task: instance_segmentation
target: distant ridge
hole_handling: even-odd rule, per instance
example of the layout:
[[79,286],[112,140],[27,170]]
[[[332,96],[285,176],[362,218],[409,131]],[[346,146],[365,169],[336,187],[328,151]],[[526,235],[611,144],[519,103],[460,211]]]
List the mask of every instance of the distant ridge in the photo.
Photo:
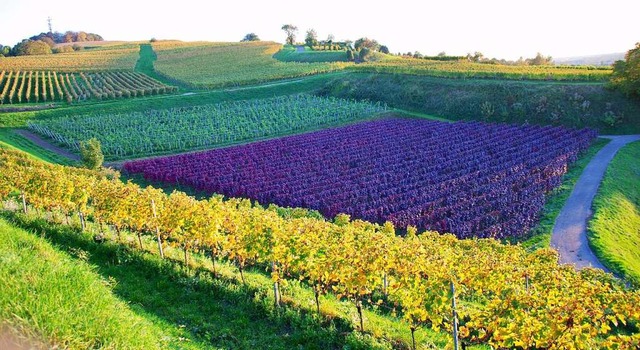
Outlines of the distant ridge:
[[592,55],[571,57],[557,58],[553,59],[556,64],[567,65],[586,65],[605,66],[612,65],[615,61],[620,60],[624,60],[625,52],[615,53]]

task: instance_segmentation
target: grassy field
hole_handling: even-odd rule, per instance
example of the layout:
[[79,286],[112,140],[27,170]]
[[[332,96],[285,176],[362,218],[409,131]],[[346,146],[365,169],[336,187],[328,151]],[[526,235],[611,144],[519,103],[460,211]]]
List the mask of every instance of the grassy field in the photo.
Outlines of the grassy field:
[[610,164],[593,203],[593,210],[594,214],[588,226],[590,244],[595,253],[603,264],[636,285],[640,285],[640,142],[633,142],[620,149],[614,159]]
[[306,46],[303,47],[305,51],[299,52],[295,46],[286,46],[272,56],[277,60],[285,62],[306,62],[310,63],[323,62],[347,62],[347,55],[346,51],[319,51],[313,50]]
[[522,123],[532,123],[544,125],[564,125],[572,127],[590,127],[598,130],[602,134],[619,134],[640,133],[640,102],[626,97],[622,93],[606,89],[603,83],[523,81],[479,79],[452,79],[392,74],[367,74],[361,73],[344,75],[331,81],[321,90],[320,94],[346,98],[364,99],[384,102],[393,107],[424,113],[454,120],[479,120],[493,122]]
[[313,63],[281,62],[271,57],[282,48],[280,44],[269,42],[224,43],[208,43],[154,42],[153,48],[157,55],[155,66],[156,71],[163,76],[180,81],[191,87],[207,89],[260,83],[273,80],[310,75],[342,69],[345,63]]
[[539,66],[513,65],[515,66],[478,63],[463,61],[439,61],[397,57],[396,59],[392,59],[355,65],[351,69],[365,72],[388,73],[416,75],[451,78],[478,78],[528,80],[582,81],[606,81],[612,73],[611,67]]
[[68,53],[63,53],[39,56],[0,57],[0,71],[5,70],[9,71],[26,70],[50,70],[66,72],[110,70],[125,70],[132,71],[134,68],[139,55],[139,43],[126,43],[116,42],[111,44],[106,42],[94,47],[88,47],[84,50]]
[[[114,349],[122,348],[135,349],[159,349],[164,347],[160,340],[169,335],[165,330],[136,313],[129,305],[118,298],[112,291],[117,283],[114,279],[99,275],[86,260],[90,257],[83,252],[75,251],[75,258],[59,250],[46,241],[10,224],[5,219],[0,218],[0,275],[3,284],[0,290],[0,322],[12,332],[49,348],[87,349],[91,348]],[[180,331],[174,326],[174,333]]]

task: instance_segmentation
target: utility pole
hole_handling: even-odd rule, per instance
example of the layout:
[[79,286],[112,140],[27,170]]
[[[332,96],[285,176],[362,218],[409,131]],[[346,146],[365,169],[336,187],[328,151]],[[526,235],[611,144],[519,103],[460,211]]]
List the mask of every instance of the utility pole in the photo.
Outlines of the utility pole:
[[53,33],[52,28],[52,20],[50,16],[47,19],[48,26],[49,32],[49,34],[52,34]]

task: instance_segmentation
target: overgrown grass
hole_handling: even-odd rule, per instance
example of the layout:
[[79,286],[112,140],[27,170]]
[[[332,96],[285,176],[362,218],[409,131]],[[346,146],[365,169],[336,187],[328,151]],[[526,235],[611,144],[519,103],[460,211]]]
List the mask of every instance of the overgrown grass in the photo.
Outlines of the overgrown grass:
[[602,263],[616,273],[622,276],[633,284],[640,285],[640,140],[629,144],[620,149],[608,168],[593,203],[593,210],[594,214],[588,225],[588,235],[592,249]]
[[[39,219],[28,218],[21,214],[4,213],[17,223],[41,234],[61,249],[93,265],[98,273],[113,284],[113,293],[130,304],[137,312],[154,321],[161,321],[164,326],[179,331],[184,342],[196,348],[207,348],[203,344],[221,348],[318,349],[408,349],[411,343],[410,331],[405,323],[383,310],[365,309],[365,335],[355,330],[358,316],[352,302],[338,300],[332,295],[321,296],[321,316],[316,315],[313,291],[304,284],[292,280],[282,287],[284,307],[280,308],[273,306],[271,278],[265,271],[258,268],[244,272],[246,284],[242,283],[235,267],[227,263],[217,261],[216,268],[218,278],[212,278],[210,258],[196,254],[191,255],[189,269],[179,262],[183,256],[179,248],[165,247],[166,260],[161,260],[157,254],[157,246],[151,237],[143,236],[144,254],[137,249],[137,237],[124,232],[122,238],[123,244],[118,244],[114,233],[108,230],[106,243],[95,243],[90,233],[82,234],[65,226],[51,224]],[[444,347],[451,340],[449,335],[420,328],[416,333],[419,349]]]
[[332,96],[384,102],[393,107],[420,112],[453,120],[479,120],[491,122],[522,123],[545,125],[562,125],[579,128],[590,127],[598,130],[602,134],[621,134],[640,133],[640,102],[629,98],[620,92],[608,90],[602,83],[527,81],[520,81],[501,79],[454,79],[396,74],[360,74],[346,74],[329,82],[319,93]]
[[[165,333],[151,322],[133,312],[127,304],[115,297],[111,291],[115,286],[116,280],[100,277],[90,265],[59,251],[43,240],[38,238],[22,229],[15,228],[4,219],[0,217],[0,280],[2,284],[0,291],[0,324],[25,337],[46,343],[47,346],[74,349],[102,348],[107,349],[158,349],[164,347],[161,341]],[[88,257],[83,253],[77,252],[83,257]]]
[[3,147],[11,149],[19,149],[29,154],[39,160],[51,163],[65,165],[74,165],[75,162],[67,158],[45,149],[37,145],[29,140],[7,128],[0,128],[0,147]]
[[528,249],[533,250],[540,248],[549,248],[553,229],[557,217],[572,192],[577,181],[585,168],[596,153],[611,141],[607,139],[598,138],[580,157],[574,164],[570,165],[567,173],[563,176],[561,185],[548,195],[546,201],[545,205],[540,215],[540,219],[538,224],[530,233],[527,239],[521,242],[522,246]]

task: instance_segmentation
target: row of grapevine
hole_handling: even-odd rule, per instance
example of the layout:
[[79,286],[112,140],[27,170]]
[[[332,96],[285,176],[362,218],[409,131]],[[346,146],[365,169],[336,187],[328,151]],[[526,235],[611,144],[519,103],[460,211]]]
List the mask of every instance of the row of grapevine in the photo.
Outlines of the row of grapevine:
[[[307,95],[293,95],[262,100],[242,101],[167,110],[152,110],[122,114],[72,117],[28,123],[30,129],[75,151],[79,150],[78,142],[87,138],[95,137],[101,141],[104,154],[110,159],[198,149],[246,140],[276,136],[287,133],[302,131],[364,119],[387,110],[386,105]],[[93,84],[94,89],[100,84]]]
[[52,71],[28,71],[1,71],[0,76],[0,104],[14,104],[34,102],[65,101],[69,103],[93,99],[109,99],[147,96],[177,92],[177,87],[165,85],[141,73],[135,72],[116,72],[68,73]]
[[[530,253],[519,246],[504,245],[492,239],[458,240],[455,236],[426,232],[418,236],[415,228],[409,226],[406,237],[396,236],[394,225],[388,222],[382,225],[351,219],[341,213],[331,222],[310,217],[305,210],[288,210],[276,207],[263,208],[243,199],[222,200],[219,196],[200,201],[177,191],[169,195],[151,187],[144,188],[86,170],[40,163],[14,151],[0,151],[0,200],[16,194],[26,210],[28,204],[38,209],[92,217],[100,223],[112,225],[118,233],[125,228],[140,235],[151,234],[158,243],[158,253],[163,257],[163,247],[169,244],[183,249],[186,264],[193,251],[206,252],[215,264],[220,259],[226,259],[236,265],[240,273],[250,265],[264,266],[270,270],[274,286],[274,299],[278,304],[281,284],[290,278],[305,281],[319,294],[330,292],[350,301],[360,310],[372,302],[379,302],[395,309],[412,331],[420,327],[452,331],[451,297],[458,300],[459,336],[466,343],[485,343],[497,348],[631,348],[640,344],[640,308],[640,291],[628,289],[620,282],[599,270],[587,269],[578,272],[571,266],[558,264],[558,254],[549,248]],[[450,294],[450,284],[455,286],[455,295]],[[364,319],[360,318],[361,328],[367,328]]]
[[537,217],[545,202],[545,194],[558,186],[568,164],[575,160],[579,152],[586,149],[596,134],[591,130],[573,130],[561,127],[522,126],[473,122],[448,123],[418,119],[383,119],[332,129],[245,145],[201,152],[128,162],[124,166],[125,171],[143,174],[146,179],[186,185],[207,193],[254,199],[261,203],[272,203],[287,207],[304,207],[317,210],[329,218],[343,212],[357,218],[379,223],[389,221],[402,228],[412,225],[424,229],[455,233],[460,238],[477,237],[503,238],[526,234],[537,222]]

